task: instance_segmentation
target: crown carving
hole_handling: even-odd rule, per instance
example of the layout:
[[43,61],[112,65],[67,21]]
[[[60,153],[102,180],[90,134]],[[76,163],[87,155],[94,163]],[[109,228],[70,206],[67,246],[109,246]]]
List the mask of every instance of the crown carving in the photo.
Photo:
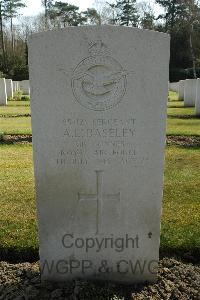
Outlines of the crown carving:
[[92,56],[101,55],[107,54],[108,50],[106,45],[100,40],[96,40],[98,41],[95,41],[91,43],[89,48],[89,52]]

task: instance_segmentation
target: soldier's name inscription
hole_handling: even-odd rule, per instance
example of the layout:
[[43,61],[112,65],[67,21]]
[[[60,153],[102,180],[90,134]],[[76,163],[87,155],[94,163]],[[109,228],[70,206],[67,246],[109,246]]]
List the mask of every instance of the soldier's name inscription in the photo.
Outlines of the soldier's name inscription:
[[98,138],[129,138],[134,137],[135,131],[135,118],[125,119],[95,119],[91,120],[81,119],[75,119],[67,118],[63,119],[64,129],[64,136],[71,138],[93,138],[91,137]]
[[57,157],[57,165],[87,165],[95,162],[102,165],[109,165],[114,163],[125,164],[134,162],[136,158],[136,143],[135,139],[136,127],[136,120],[134,117],[126,118],[96,118],[92,119],[70,118],[64,117],[63,120],[63,135],[62,135],[64,144]]

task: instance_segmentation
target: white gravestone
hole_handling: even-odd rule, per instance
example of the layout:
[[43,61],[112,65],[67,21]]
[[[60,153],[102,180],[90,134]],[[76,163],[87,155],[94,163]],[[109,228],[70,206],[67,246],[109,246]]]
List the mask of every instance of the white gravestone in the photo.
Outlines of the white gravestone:
[[195,106],[196,92],[196,79],[187,79],[185,80],[184,89],[184,106],[187,107],[193,107]]
[[196,84],[196,93],[195,108],[195,114],[200,117],[200,80],[198,77]]
[[166,34],[145,30],[113,26],[88,26],[84,27],[72,27],[61,30],[35,34],[29,39],[29,56],[31,91],[31,102],[35,171],[40,242],[40,261],[43,280],[63,281],[79,278],[133,283],[131,282],[155,281],[157,263],[159,258],[160,218],[162,196],[165,137],[166,108],[168,89],[169,38]]
[[184,86],[185,80],[180,80],[179,83],[179,92],[178,90],[179,95],[178,96],[179,100],[183,100],[184,98]]
[[20,89],[24,95],[30,95],[30,85],[29,80],[24,80],[20,82]]
[[16,82],[17,81],[13,81],[13,92],[16,92],[17,91],[16,87],[17,89]]
[[169,88],[170,86],[170,90],[178,93],[179,89],[179,82],[174,82],[170,83]]
[[9,98],[13,98],[13,84],[12,79],[6,79],[6,87],[7,97]]
[[17,81],[13,81],[13,88],[14,92],[17,92],[19,89],[19,82]]
[[6,83],[5,78],[0,78],[0,105],[7,105],[7,96],[6,87]]

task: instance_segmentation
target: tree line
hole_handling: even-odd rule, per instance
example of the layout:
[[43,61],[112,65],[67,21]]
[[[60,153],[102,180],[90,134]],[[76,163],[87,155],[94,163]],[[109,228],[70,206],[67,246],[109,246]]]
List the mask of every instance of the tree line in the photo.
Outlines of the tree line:
[[0,0],[0,75],[18,80],[28,79],[28,51],[27,42],[28,36],[33,33],[56,28],[63,28],[69,26],[92,25],[110,24],[115,25],[139,27],[137,28],[154,30],[167,33],[171,35],[170,81],[174,81],[180,79],[200,77],[200,5],[198,0],[154,0],[160,6],[162,13],[157,16],[154,11],[153,6],[145,2],[134,0],[116,0],[111,2],[104,0],[95,0],[93,7],[89,8],[85,11],[80,11],[78,6],[70,4],[65,1],[41,0],[44,12],[34,17],[25,17],[20,15],[21,9],[26,6],[26,0]]

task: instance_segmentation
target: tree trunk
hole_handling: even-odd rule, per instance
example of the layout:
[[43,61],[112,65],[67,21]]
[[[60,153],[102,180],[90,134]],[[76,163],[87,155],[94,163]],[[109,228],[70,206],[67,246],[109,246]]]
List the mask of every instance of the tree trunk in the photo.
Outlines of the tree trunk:
[[3,26],[3,22],[2,11],[1,2],[0,5],[0,35],[2,47],[2,51],[3,63],[3,67],[5,72],[7,69],[7,62],[6,57],[5,42],[4,37]]
[[115,15],[114,10],[113,8],[112,15],[112,25],[115,25]]
[[45,11],[45,29],[47,29],[48,25],[48,18],[47,5],[47,0],[44,1]]
[[13,19],[11,16],[11,36],[12,50],[14,56],[14,38],[13,25]]
[[191,28],[189,42],[190,40],[190,49],[192,61],[193,69],[193,75],[196,80],[197,77],[196,70],[196,66],[195,57],[192,38],[193,29],[193,25],[192,24]]

